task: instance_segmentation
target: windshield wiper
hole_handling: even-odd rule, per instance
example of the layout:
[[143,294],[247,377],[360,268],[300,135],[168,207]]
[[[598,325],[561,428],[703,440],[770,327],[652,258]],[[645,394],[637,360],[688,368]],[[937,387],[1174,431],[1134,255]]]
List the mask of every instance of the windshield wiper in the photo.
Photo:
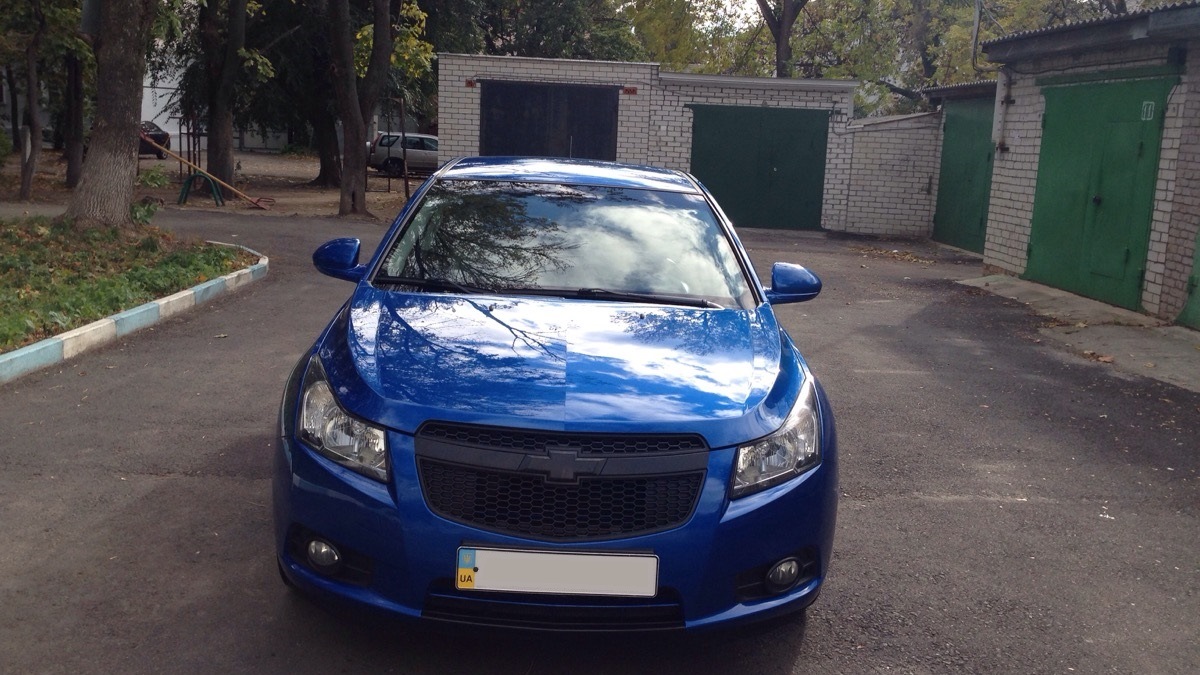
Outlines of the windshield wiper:
[[460,283],[449,279],[438,277],[419,278],[415,277],[404,277],[384,275],[376,275],[373,281],[379,283],[410,286],[433,290],[446,290],[466,294],[495,293],[495,290]]
[[618,301],[676,305],[693,307],[721,309],[722,306],[706,298],[684,296],[630,292],[601,288],[582,288],[574,290],[530,287],[530,288],[515,287],[487,288],[465,284],[441,277],[406,277],[383,275],[375,275],[374,283],[401,285],[433,290],[447,290],[464,294],[535,295],[613,300]]
[[582,288],[575,291],[576,297],[603,299],[621,301],[679,305],[706,308],[722,308],[722,306],[706,298],[629,292],[600,288]]

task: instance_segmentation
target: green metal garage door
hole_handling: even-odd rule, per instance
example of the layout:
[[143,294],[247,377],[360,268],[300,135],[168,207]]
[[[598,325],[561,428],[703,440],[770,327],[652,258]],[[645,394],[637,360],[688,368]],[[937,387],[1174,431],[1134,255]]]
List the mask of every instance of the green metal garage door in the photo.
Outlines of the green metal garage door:
[[714,195],[736,227],[820,229],[829,111],[693,105],[691,171]]
[[944,105],[943,142],[936,210],[934,220],[933,240],[982,254],[984,246],[993,161],[993,149],[991,135],[995,102],[993,98],[977,99],[947,100]]
[[1189,296],[1187,304],[1177,320],[1180,324],[1194,328],[1200,329],[1200,232],[1196,239],[1192,273],[1188,280],[1187,288]]
[[1176,77],[1044,88],[1046,110],[1033,213],[1026,278],[1131,309],[1139,309],[1148,245],[1165,104]]

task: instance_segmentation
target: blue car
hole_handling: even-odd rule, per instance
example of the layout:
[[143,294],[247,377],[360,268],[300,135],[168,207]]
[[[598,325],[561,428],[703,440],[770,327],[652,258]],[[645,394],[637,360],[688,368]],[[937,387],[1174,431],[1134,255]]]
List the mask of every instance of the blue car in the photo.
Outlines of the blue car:
[[836,430],[828,399],[773,311],[773,305],[810,300],[820,292],[820,279],[798,264],[775,263],[769,288],[762,287],[731,225],[706,189],[686,173],[648,167],[544,158],[471,158],[452,161],[429,178],[404,208],[369,261],[359,263],[359,241],[339,238],[318,248],[312,259],[320,272],[356,283],[348,300],[291,373],[282,400],[273,487],[277,557],[284,582],[314,597],[421,621],[533,630],[602,631],[702,630],[800,613],[815,600],[829,569],[837,505]]

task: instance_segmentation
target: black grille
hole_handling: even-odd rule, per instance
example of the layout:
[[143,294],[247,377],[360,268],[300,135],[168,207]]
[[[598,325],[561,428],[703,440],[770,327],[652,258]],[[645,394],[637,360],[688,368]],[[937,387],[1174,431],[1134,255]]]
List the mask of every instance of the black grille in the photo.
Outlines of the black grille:
[[678,601],[667,598],[634,604],[602,603],[584,604],[585,600],[572,598],[567,602],[557,604],[548,599],[544,602],[532,603],[525,599],[518,601],[508,601],[496,598],[467,598],[432,592],[426,597],[422,615],[426,618],[450,622],[508,628],[555,631],[648,631],[681,629],[684,625],[682,608]]
[[585,434],[435,423],[424,424],[417,435],[421,438],[432,439],[455,444],[526,453],[540,453],[551,447],[568,445],[579,450],[581,455],[666,454],[705,451],[709,448],[701,436],[688,434],[654,434],[636,435],[614,434]]
[[422,487],[428,504],[438,514],[455,521],[490,531],[528,537],[559,540],[593,540],[658,532],[680,525],[689,517],[700,493],[704,471],[668,475],[581,477],[577,484],[555,484],[536,474],[507,472],[457,465],[421,457],[419,464]]

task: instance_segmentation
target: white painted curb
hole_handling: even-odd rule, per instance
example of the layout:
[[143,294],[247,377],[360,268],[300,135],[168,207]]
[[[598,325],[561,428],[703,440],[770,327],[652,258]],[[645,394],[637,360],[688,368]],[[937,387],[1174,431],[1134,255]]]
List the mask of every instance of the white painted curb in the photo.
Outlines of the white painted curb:
[[209,243],[240,248],[260,257],[256,264],[177,293],[136,307],[61,334],[4,354],[0,354],[0,384],[12,381],[26,374],[59,363],[114,340],[188,310],[207,301],[265,277],[269,266],[268,258],[243,246],[218,242]]

